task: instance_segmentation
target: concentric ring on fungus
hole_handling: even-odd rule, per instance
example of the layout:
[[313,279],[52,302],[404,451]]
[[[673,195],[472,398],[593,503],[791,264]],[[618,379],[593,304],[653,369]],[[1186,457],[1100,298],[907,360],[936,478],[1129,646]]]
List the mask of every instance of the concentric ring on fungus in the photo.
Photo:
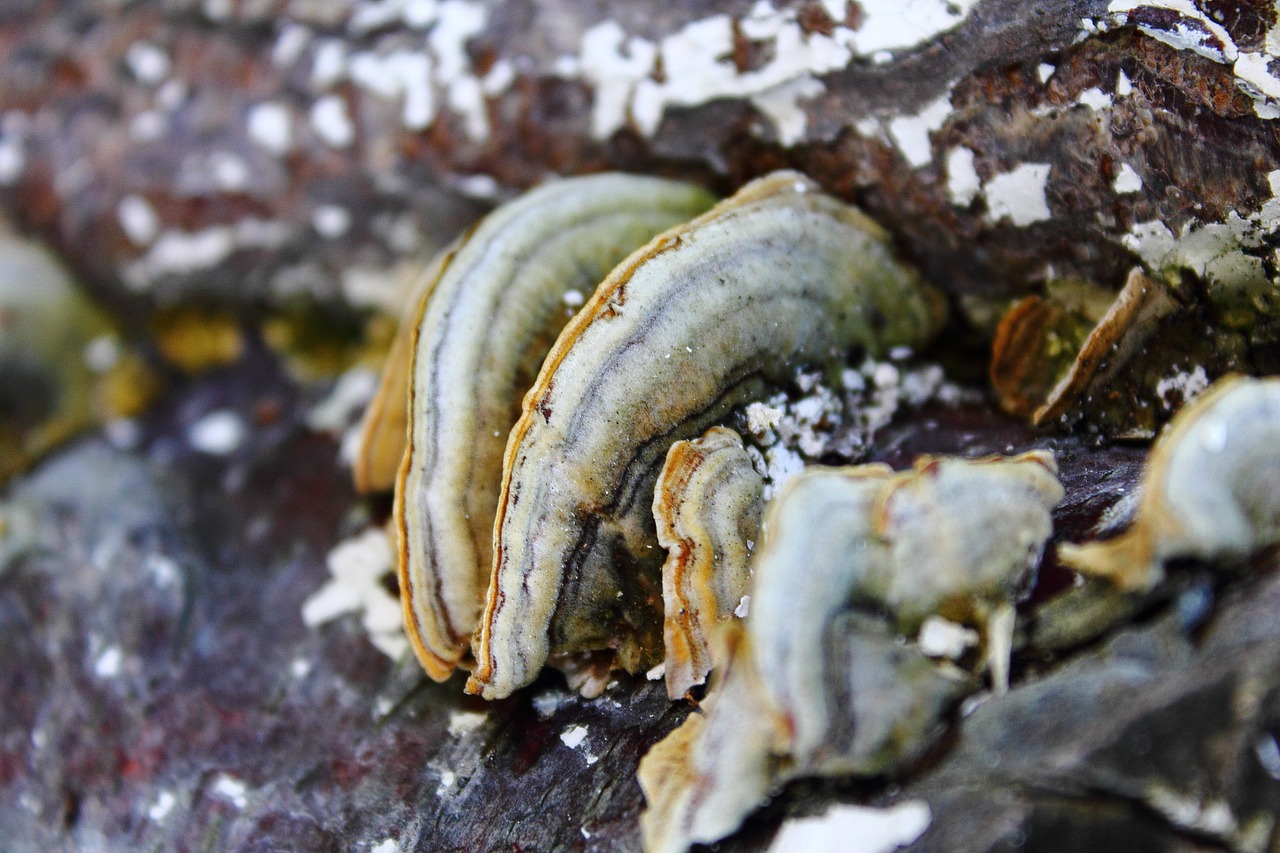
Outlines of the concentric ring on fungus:
[[1051,452],[1033,451],[1016,456],[973,459],[919,456],[911,470],[896,473],[881,463],[843,468],[810,467],[790,481],[766,511],[765,542],[754,561],[751,612],[743,622],[727,622],[720,631],[719,674],[704,706],[643,758],[638,775],[649,806],[640,821],[647,851],[670,853],[726,837],[787,780],[809,776],[873,776],[891,771],[917,758],[939,733],[945,710],[975,684],[952,664],[932,660],[910,638],[930,614],[945,615],[989,629],[991,615],[1007,612],[1052,531],[1050,511],[1064,496]]
[[654,491],[653,510],[659,543],[668,553],[662,568],[665,655],[664,674],[670,698],[677,699],[694,686],[704,683],[713,665],[711,634],[720,623],[735,616],[750,589],[750,562],[755,543],[760,542],[764,484],[737,432],[723,427],[713,427],[701,437],[671,445]]
[[915,273],[895,260],[885,231],[857,210],[828,196],[799,173],[779,172],[754,182],[700,218],[662,234],[615,269],[558,338],[525,402],[505,455],[502,493],[493,530],[494,560],[485,610],[474,646],[476,665],[466,690],[499,699],[533,680],[549,657],[602,651],[629,672],[642,671],[662,659],[660,559],[650,507],[653,485],[670,444],[700,434],[737,404],[761,397],[768,381],[781,381],[797,363],[826,360],[856,345],[876,355],[896,346],[918,346],[930,338],[945,318],[942,301]]
[[[683,183],[630,175],[608,174],[551,182],[494,211],[444,254],[422,284],[414,322],[402,327],[410,343],[397,342],[379,401],[407,400],[407,444],[397,477],[393,512],[406,631],[423,668],[436,680],[445,680],[465,658],[483,601],[490,560],[492,519],[498,498],[505,436],[518,415],[520,397],[531,382],[557,333],[572,314],[573,292],[589,291],[616,263],[655,234],[711,206],[712,198],[702,189]],[[381,459],[394,458],[397,416],[370,416],[366,445],[380,443]]]

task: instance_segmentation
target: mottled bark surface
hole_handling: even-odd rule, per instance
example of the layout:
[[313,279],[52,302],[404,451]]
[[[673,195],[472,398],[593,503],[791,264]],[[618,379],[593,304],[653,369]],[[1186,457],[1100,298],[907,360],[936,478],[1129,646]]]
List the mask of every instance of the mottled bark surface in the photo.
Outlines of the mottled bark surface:
[[[398,667],[374,648],[354,615],[312,629],[301,621],[302,603],[325,583],[324,553],[369,522],[335,461],[336,443],[301,423],[315,395],[297,388],[257,349],[236,365],[178,389],[145,418],[132,448],[92,435],[46,462],[8,489],[0,580],[0,645],[5,703],[0,719],[0,833],[12,850],[73,844],[114,849],[368,849],[391,838],[403,849],[637,850],[641,796],[633,774],[642,753],[688,713],[687,703],[669,703],[662,683],[622,678],[598,700],[581,700],[551,674],[512,700],[491,705],[462,696],[460,679],[431,685],[408,657]],[[786,814],[813,813],[835,799],[892,799],[905,783],[936,812],[924,849],[990,849],[1021,835],[1046,840],[1044,849],[1075,849],[1087,839],[1144,837],[1191,849],[1206,835],[1144,805],[1148,789],[1166,788],[1187,802],[1224,802],[1241,825],[1273,812],[1280,793],[1268,745],[1276,726],[1280,641],[1268,603],[1276,594],[1273,574],[1238,583],[1227,604],[1209,612],[1213,586],[1192,572],[1179,577],[1187,592],[1154,623],[1062,667],[1032,650],[1016,658],[1024,685],[982,706],[907,779],[857,785],[794,785],[725,849],[760,849]],[[877,441],[872,456],[898,465],[921,451],[1009,452],[1048,446],[1056,451],[1069,495],[1055,515],[1056,536],[1075,538],[1136,482],[1142,449],[1041,436],[980,406],[928,408],[888,427]],[[248,428],[239,449],[221,458],[191,448],[192,427],[211,411],[233,412]],[[1062,588],[1060,572],[1046,566],[1041,588]]]
[[[513,3],[404,3],[343,0],[139,0],[135,2],[24,0],[0,11],[0,203],[22,226],[45,235],[87,272],[96,290],[123,303],[133,294],[164,303],[196,294],[222,301],[361,301],[360,278],[446,241],[490,200],[557,174],[612,168],[684,175],[725,191],[777,165],[798,167],[882,221],[934,282],[954,293],[1024,293],[1048,277],[1080,276],[1115,289],[1138,258],[1159,266],[1161,251],[1134,226],[1158,220],[1174,234],[1256,214],[1274,193],[1268,177],[1280,159],[1275,122],[1280,81],[1270,76],[1276,12],[1266,3],[1107,4],[1095,1],[928,3],[910,13],[882,3],[786,2],[760,10],[745,0],[646,5],[527,0]],[[1274,276],[1274,222],[1266,220],[1243,251]],[[1204,277],[1213,252],[1174,263]]]
[[[439,686],[426,681],[411,655],[398,668],[370,644],[357,619],[346,617],[314,630],[303,625],[302,605],[325,581],[324,553],[365,518],[336,462],[333,439],[307,431],[299,422],[305,402],[261,353],[168,399],[145,423],[137,450],[124,451],[93,435],[40,468],[13,492],[4,516],[11,532],[0,572],[0,644],[5,702],[0,718],[0,835],[12,851],[71,844],[112,849],[366,849],[390,837],[407,850],[549,849],[566,846],[618,849],[634,848],[640,793],[633,773],[640,754],[684,715],[657,683],[624,682],[599,701],[582,701],[552,677],[507,703],[489,704],[463,696],[461,678]],[[240,451],[221,460],[191,450],[187,430],[210,410],[232,411],[254,425]],[[574,725],[587,729],[579,748],[569,748],[559,736]]]

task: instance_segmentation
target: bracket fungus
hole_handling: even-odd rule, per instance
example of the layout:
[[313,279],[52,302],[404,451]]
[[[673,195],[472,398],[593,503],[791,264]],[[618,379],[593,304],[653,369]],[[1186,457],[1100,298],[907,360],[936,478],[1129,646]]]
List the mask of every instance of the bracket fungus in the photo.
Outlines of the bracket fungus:
[[698,439],[677,442],[671,446],[655,489],[653,507],[659,544],[668,552],[662,570],[664,613],[665,678],[670,698],[679,698],[694,686],[703,683],[712,666],[710,635],[718,624],[734,616],[749,591],[751,554],[760,537],[764,484],[738,434],[724,427],[713,427]]
[[929,614],[947,615],[986,627],[992,615],[1006,613],[1051,533],[1050,511],[1064,496],[1052,455],[1043,451],[970,460],[921,456],[911,471],[896,473],[879,463],[843,469],[814,467],[793,479],[766,511],[765,542],[755,561],[751,611],[742,626],[731,622],[721,629],[727,661],[702,714],[691,717],[642,761],[639,776],[650,806],[641,821],[649,851],[677,851],[724,837],[786,780],[806,776],[874,775],[891,772],[917,758],[935,737],[946,709],[973,685],[965,673],[949,663],[932,661],[917,644],[898,641],[898,632],[914,633]]
[[393,490],[405,453],[410,416],[408,402],[410,372],[413,362],[414,332],[422,313],[424,301],[453,257],[457,246],[451,246],[438,253],[418,276],[411,288],[406,310],[402,313],[395,337],[387,354],[377,388],[361,419],[359,441],[352,463],[353,484],[358,495]]
[[1063,563],[1081,572],[1110,578],[1124,590],[1150,589],[1164,577],[1164,561],[1182,556],[1206,559],[1241,558],[1280,540],[1280,378],[1254,379],[1235,376],[1222,379],[1176,415],[1152,449],[1142,476],[1140,500],[1132,527],[1114,539],[1080,545],[1062,544],[1058,553]]
[[[397,479],[394,515],[407,634],[428,675],[443,681],[466,655],[482,604],[490,565],[492,520],[498,499],[505,436],[519,414],[519,403],[561,327],[572,313],[566,294],[591,289],[618,261],[659,232],[708,208],[713,200],[704,190],[684,183],[629,175],[607,174],[551,182],[494,211],[435,262],[418,287],[413,321],[404,325],[365,427],[366,480],[374,483],[405,440]],[[408,419],[398,414],[397,399]]]
[[1122,289],[1099,311],[1100,288],[1078,281],[1057,282],[1044,297],[1026,296],[1005,313],[995,330],[989,375],[1002,407],[1037,426],[1086,418],[1096,427],[1115,437],[1148,438],[1154,434],[1151,407],[1118,401],[1113,387],[1124,375],[1140,385],[1149,347],[1166,324],[1188,316],[1183,296],[1163,281],[1152,279],[1136,268],[1130,272]]
[[783,171],[755,181],[705,215],[660,235],[614,270],[560,335],[528,396],[507,444],[501,495],[493,531],[494,559],[486,605],[474,646],[476,662],[466,690],[492,699],[504,697],[533,680],[550,657],[602,651],[625,669],[636,672],[657,662],[661,652],[660,562],[649,497],[670,444],[700,434],[740,403],[759,398],[768,381],[780,379],[799,362],[823,360],[857,346],[877,354],[895,346],[919,346],[940,327],[944,310],[940,297],[894,258],[886,233],[860,212],[822,193],[802,175]]

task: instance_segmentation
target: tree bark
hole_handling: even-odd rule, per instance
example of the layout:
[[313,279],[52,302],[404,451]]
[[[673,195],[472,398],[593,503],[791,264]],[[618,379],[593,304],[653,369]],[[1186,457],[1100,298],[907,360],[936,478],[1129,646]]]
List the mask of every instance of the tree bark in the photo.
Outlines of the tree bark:
[[[1275,122],[1280,84],[1268,65],[1280,36],[1269,3],[1138,4],[1075,0],[906,5],[807,1],[755,6],[743,0],[641,5],[538,0],[401,4],[329,0],[138,0],[128,3],[25,0],[0,13],[1,207],[25,229],[43,234],[87,273],[95,290],[119,305],[167,303],[193,295],[223,303],[288,303],[300,294],[330,304],[362,300],[355,279],[440,246],[492,201],[557,174],[613,168],[685,176],[727,192],[751,177],[784,164],[806,172],[889,227],[906,255],[951,293],[1022,294],[1049,278],[1080,277],[1116,290],[1135,261],[1160,262],[1142,224],[1161,222],[1174,236],[1256,214],[1274,194],[1268,177],[1280,159]],[[1267,221],[1239,249],[1275,276],[1273,222]],[[1203,277],[1204,257],[1183,264]]]

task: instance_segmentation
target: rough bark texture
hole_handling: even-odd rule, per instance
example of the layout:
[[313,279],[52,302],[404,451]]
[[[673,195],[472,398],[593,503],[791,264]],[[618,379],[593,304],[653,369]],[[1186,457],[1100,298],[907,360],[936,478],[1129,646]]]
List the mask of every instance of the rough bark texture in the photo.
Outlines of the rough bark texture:
[[[0,833],[13,850],[74,845],[115,849],[368,849],[391,838],[404,850],[637,850],[641,797],[633,775],[641,754],[688,713],[687,703],[669,703],[661,683],[622,679],[598,700],[577,699],[551,674],[513,700],[490,705],[462,696],[460,680],[430,685],[407,657],[399,667],[375,650],[353,616],[311,629],[300,620],[303,601],[325,583],[324,553],[369,520],[335,463],[336,443],[301,422],[315,395],[294,386],[261,349],[235,365],[177,390],[141,422],[136,446],[121,449],[101,435],[86,437],[11,486],[3,510],[9,536],[0,540],[0,684],[6,697],[0,723]],[[1274,812],[1280,792],[1268,739],[1278,723],[1280,637],[1274,623],[1275,575],[1243,582],[1204,628],[1207,585],[1201,582],[1158,622],[1060,669],[1037,655],[1019,657],[1024,684],[979,708],[926,764],[910,773],[905,796],[926,798],[935,816],[921,849],[997,849],[1014,837],[1050,834],[1043,849],[1077,849],[1085,840],[1141,837],[1192,849],[1206,834],[1152,812],[1143,797],[1164,788],[1190,802],[1225,803],[1242,825]],[[1009,452],[1048,446],[1057,452],[1069,496],[1055,514],[1055,535],[1074,538],[1136,483],[1142,450],[1038,435],[982,406],[923,410],[883,431],[872,456],[897,464],[921,452]],[[818,811],[834,799],[891,797],[888,781],[857,786],[798,784],[724,848],[761,849],[785,815]],[[214,410],[234,412],[249,428],[240,447],[224,458],[192,449],[191,427]],[[1061,574],[1048,567],[1041,586],[1061,586]],[[586,731],[575,747],[561,739],[578,725]]]
[[[1280,158],[1274,114],[1280,81],[1269,76],[1276,12],[1267,4],[1197,2],[1193,11],[1087,0],[926,4],[910,13],[883,3],[787,2],[761,10],[745,0],[644,4],[458,0],[441,5],[347,0],[76,0],[24,0],[0,10],[0,205],[25,228],[44,234],[88,273],[96,290],[122,304],[137,295],[163,303],[197,294],[223,302],[360,301],[360,280],[448,239],[490,201],[555,174],[614,168],[684,175],[725,190],[780,164],[799,168],[882,221],[934,282],[954,293],[1022,293],[1047,277],[1080,276],[1117,289],[1136,257],[1155,252],[1134,236],[1134,225],[1159,219],[1174,233],[1255,213],[1274,193],[1267,177]],[[1275,275],[1270,227],[1247,251]],[[1252,73],[1237,57],[1248,54],[1264,70]]]
[[[634,847],[640,792],[633,773],[640,754],[684,716],[658,683],[625,682],[596,702],[583,701],[551,678],[509,702],[489,704],[463,696],[461,678],[440,686],[427,682],[410,656],[397,668],[371,645],[356,619],[346,617],[316,630],[303,625],[301,604],[325,582],[324,554],[349,525],[363,523],[329,437],[307,431],[299,421],[306,403],[262,352],[174,396],[146,420],[136,450],[118,450],[101,436],[89,437],[34,472],[5,505],[10,530],[0,572],[0,682],[6,698],[0,717],[0,834],[7,849],[24,850],[70,843],[85,849],[366,849],[390,837],[405,850],[551,849],[565,846],[620,850]],[[233,411],[254,426],[240,450],[223,460],[192,451],[187,431],[203,412]],[[568,747],[559,736],[575,724],[588,730],[578,749]]]

